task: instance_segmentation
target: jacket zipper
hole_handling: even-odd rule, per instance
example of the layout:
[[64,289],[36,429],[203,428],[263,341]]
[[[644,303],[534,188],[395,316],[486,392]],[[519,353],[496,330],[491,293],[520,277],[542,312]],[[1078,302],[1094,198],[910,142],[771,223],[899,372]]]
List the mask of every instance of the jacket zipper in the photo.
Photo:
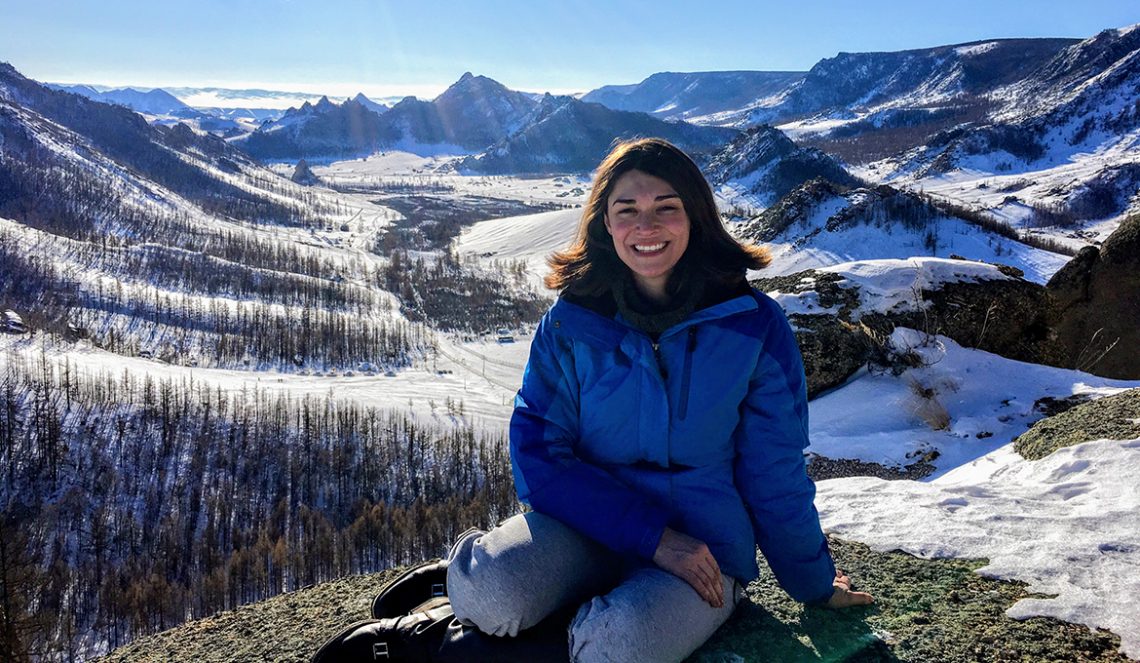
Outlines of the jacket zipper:
[[667,380],[667,370],[664,364],[659,350],[660,346],[659,342],[650,342],[654,353],[655,360],[659,370],[659,373],[663,381]]
[[696,345],[696,326],[690,326],[688,332],[688,338],[682,377],[681,391],[679,409],[679,419],[685,419],[688,407],[691,376],[692,358]]

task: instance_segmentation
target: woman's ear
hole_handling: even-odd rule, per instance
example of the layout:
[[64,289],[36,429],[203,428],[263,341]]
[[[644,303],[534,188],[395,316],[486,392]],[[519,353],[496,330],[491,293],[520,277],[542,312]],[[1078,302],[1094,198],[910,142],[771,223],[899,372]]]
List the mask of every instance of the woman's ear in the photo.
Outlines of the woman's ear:
[[608,212],[603,213],[603,219],[605,227],[608,233],[612,236],[612,230],[608,216]]

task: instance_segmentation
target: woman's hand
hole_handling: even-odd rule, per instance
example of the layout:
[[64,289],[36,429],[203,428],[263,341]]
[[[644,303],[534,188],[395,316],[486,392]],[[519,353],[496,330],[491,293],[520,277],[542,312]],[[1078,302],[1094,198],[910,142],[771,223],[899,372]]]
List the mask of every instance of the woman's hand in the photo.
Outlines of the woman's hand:
[[653,557],[654,564],[689,583],[705,601],[715,608],[724,607],[723,584],[719,566],[705,543],[695,538],[666,527]]
[[860,605],[867,605],[873,603],[873,597],[868,593],[851,591],[850,587],[851,583],[849,577],[845,575],[843,571],[837,570],[835,579],[833,582],[834,590],[832,595],[827,604],[828,608],[837,609]]

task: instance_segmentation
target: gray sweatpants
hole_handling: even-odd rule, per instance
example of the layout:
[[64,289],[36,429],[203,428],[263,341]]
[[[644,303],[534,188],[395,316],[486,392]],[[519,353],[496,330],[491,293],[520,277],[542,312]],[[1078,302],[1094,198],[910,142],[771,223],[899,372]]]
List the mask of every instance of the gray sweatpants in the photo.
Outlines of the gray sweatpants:
[[631,562],[550,517],[533,512],[512,517],[489,532],[471,530],[461,536],[448,555],[447,589],[456,617],[492,635],[511,636],[534,625],[561,607],[581,604],[569,627],[570,660],[575,662],[612,661],[626,663],[680,661],[699,648],[731,614],[742,594],[738,582],[724,575],[725,606],[713,609],[683,580],[655,566]]

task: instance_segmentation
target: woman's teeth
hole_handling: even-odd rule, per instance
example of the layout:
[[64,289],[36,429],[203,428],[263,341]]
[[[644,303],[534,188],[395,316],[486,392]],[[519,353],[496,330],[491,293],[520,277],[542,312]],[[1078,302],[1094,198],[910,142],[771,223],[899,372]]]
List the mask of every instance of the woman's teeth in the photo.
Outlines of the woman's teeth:
[[645,245],[634,245],[634,249],[639,252],[653,252],[661,250],[665,247],[666,243],[657,243],[659,244]]

